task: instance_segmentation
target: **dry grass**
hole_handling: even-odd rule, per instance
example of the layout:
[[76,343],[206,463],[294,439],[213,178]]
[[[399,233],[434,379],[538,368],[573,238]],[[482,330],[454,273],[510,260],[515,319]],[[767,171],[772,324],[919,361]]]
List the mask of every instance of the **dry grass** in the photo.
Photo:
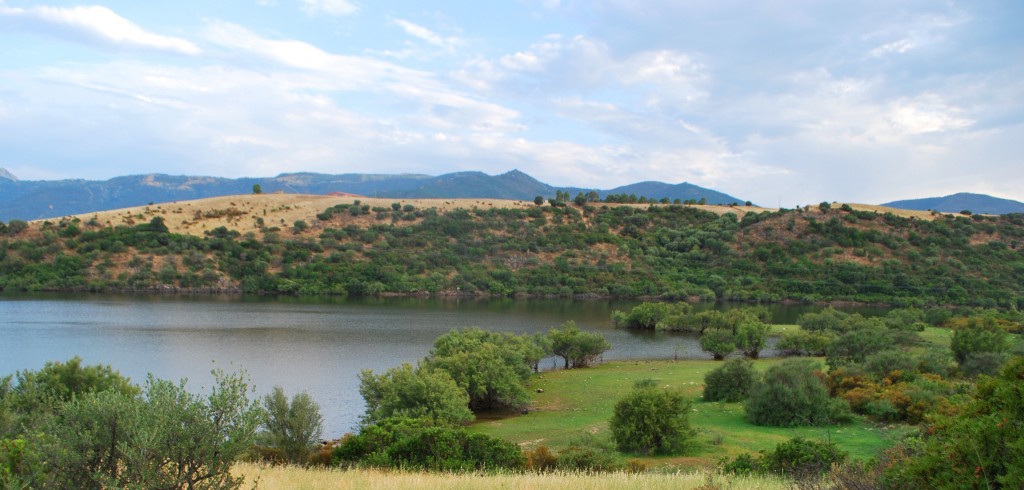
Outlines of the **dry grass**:
[[[226,196],[148,205],[68,216],[63,219],[79,219],[85,222],[94,219],[104,226],[136,225],[146,223],[159,215],[172,233],[201,236],[206,232],[222,226],[241,233],[258,232],[262,226],[289,229],[298,219],[314,225],[317,221],[316,214],[338,204],[351,204],[358,200],[363,205],[390,209],[393,202],[402,206],[411,205],[419,209],[434,208],[443,213],[455,209],[531,208],[536,205],[531,201],[492,199],[404,199],[274,193]],[[740,217],[749,212],[760,212],[763,208],[740,206],[735,207],[708,205],[695,207],[721,215],[730,212]],[[652,204],[601,204],[597,206],[629,206],[646,208]],[[315,230],[310,230],[308,234],[315,237]]]
[[621,472],[593,474],[589,473],[503,474],[495,475],[406,472],[394,472],[361,469],[349,470],[270,466],[241,463],[235,466],[233,472],[246,478],[245,489],[256,483],[256,488],[270,490],[278,489],[301,490],[334,489],[465,489],[495,488],[510,489],[552,489],[565,490],[634,488],[653,489],[743,489],[770,490],[791,488],[791,484],[778,478],[725,476],[705,471],[670,473],[641,473],[637,474]]

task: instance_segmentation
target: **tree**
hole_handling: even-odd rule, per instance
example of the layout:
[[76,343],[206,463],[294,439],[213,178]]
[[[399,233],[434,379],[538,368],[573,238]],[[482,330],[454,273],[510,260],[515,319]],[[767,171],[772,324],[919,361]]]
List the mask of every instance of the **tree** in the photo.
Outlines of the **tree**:
[[742,401],[747,397],[751,387],[756,378],[757,374],[752,362],[747,359],[730,359],[722,365],[708,373],[704,378],[704,385],[703,399],[707,402],[719,401],[733,403]]
[[619,450],[625,452],[635,452],[643,455],[654,454],[679,454],[685,450],[689,441],[696,433],[690,429],[688,418],[691,403],[678,392],[658,389],[652,380],[644,380],[636,384],[631,392],[616,403],[610,425],[613,437]]
[[711,354],[715,360],[721,360],[737,349],[734,335],[727,329],[717,328],[706,332],[701,336],[699,341],[701,349]]
[[551,329],[548,334],[552,344],[552,353],[564,359],[564,369],[588,367],[604,352],[612,347],[603,336],[597,333],[582,332],[573,321],[567,321],[558,328]]
[[533,369],[545,355],[545,351],[530,337],[504,333],[488,332],[477,327],[460,331],[454,330],[437,338],[425,364],[431,368],[445,371],[469,394],[469,407],[474,410],[493,409],[518,409],[525,405],[529,398],[524,384]]
[[252,188],[252,193],[255,194],[262,194],[262,188],[260,184],[254,184]]
[[819,377],[812,361],[806,360],[788,359],[767,369],[762,379],[753,384],[745,405],[748,418],[756,425],[783,426],[823,425],[835,422],[848,417],[849,406],[844,408],[841,400],[830,399],[826,388]]
[[249,386],[241,376],[214,371],[215,384],[206,398],[186,392],[184,381],[176,383],[148,377],[142,397],[113,390],[89,393],[65,403],[58,416],[50,418],[44,429],[30,435],[30,443],[36,449],[30,453],[39,479],[38,486],[58,488],[162,488],[225,489],[238,488],[242,482],[241,477],[233,477],[229,471],[238,457],[252,446],[264,415],[257,403],[248,400]]
[[323,428],[323,421],[318,404],[304,391],[293,396],[290,403],[283,389],[279,386],[275,386],[272,392],[263,398],[263,407],[267,414],[261,439],[264,444],[279,450],[287,461],[300,464],[305,463],[311,448],[320,438]]
[[770,326],[755,318],[747,318],[738,323],[735,330],[735,339],[736,347],[742,351],[744,355],[752,359],[757,359],[761,350],[764,348]]
[[545,200],[542,196],[539,195],[535,197],[533,201],[535,205],[539,206],[543,205]]
[[445,371],[419,368],[414,369],[410,364],[405,363],[398,367],[390,369],[380,375],[375,375],[369,370],[363,370],[359,375],[360,386],[359,390],[366,403],[366,412],[362,418],[363,424],[370,425],[385,419],[394,417],[425,418],[438,423],[456,425],[471,422],[474,417],[469,408],[469,398],[465,390],[461,387]]

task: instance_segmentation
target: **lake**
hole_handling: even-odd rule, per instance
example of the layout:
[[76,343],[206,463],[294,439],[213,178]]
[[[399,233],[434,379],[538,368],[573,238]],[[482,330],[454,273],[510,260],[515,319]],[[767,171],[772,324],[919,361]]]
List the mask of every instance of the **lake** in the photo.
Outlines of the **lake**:
[[[246,370],[259,396],[280,384],[289,396],[300,391],[308,391],[320,404],[325,423],[325,437],[333,438],[352,430],[364,408],[356,376],[362,368],[379,372],[406,362],[415,363],[427,354],[434,339],[450,330],[471,327],[514,333],[542,333],[570,319],[583,329],[602,333],[613,346],[603,359],[706,358],[693,337],[665,332],[640,332],[613,328],[610,318],[612,311],[629,309],[637,302],[510,299],[339,298],[71,295],[2,295],[0,302],[0,375],[12,374],[19,369],[39,369],[48,361],[64,361],[77,355],[87,364],[108,364],[141,385],[148,373],[164,379],[188,378],[191,390],[199,391],[211,384],[213,368],[231,371]],[[815,307],[776,304],[772,309],[775,323],[792,323],[799,314]],[[551,368],[555,360],[547,360],[541,368]]]

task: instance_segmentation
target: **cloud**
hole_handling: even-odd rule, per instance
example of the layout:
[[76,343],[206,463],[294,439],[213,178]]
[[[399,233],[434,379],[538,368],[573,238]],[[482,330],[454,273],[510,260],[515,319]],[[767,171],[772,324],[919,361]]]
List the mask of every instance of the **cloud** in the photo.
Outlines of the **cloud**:
[[443,49],[448,52],[453,52],[464,43],[460,38],[452,36],[450,37],[444,37],[427,28],[403,19],[396,19],[393,22],[409,35],[419,39],[429,44]]
[[346,0],[302,0],[303,4],[302,10],[311,15],[322,14],[333,16],[343,16],[352,14],[358,11],[358,7],[354,4]]
[[65,8],[40,6],[28,8],[14,8],[0,5],[0,20],[19,28],[97,45],[131,49],[143,49],[192,56],[200,54],[201,50],[194,44],[184,39],[150,33],[104,6],[89,6]]

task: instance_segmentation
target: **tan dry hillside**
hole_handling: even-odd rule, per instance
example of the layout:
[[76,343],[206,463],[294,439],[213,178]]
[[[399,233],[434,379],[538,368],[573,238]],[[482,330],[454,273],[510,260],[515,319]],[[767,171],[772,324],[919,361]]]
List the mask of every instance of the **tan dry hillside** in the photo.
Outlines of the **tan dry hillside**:
[[[169,230],[174,233],[201,236],[206,232],[222,226],[241,233],[256,232],[265,227],[292,228],[295,222],[300,220],[312,224],[317,222],[316,215],[326,209],[339,204],[351,204],[357,201],[365,205],[390,209],[392,203],[414,206],[419,209],[436,208],[442,213],[453,209],[497,208],[527,208],[535,206],[534,202],[496,199],[404,199],[274,193],[226,196],[165,203],[69,216],[63,219],[79,219],[86,222],[94,219],[104,226],[132,226],[148,222],[157,216],[162,217]],[[890,212],[899,216],[928,220],[934,219],[933,213],[926,211],[910,211],[863,204],[850,204],[854,209],[881,213]],[[697,207],[719,214],[733,213],[740,217],[750,212],[775,211],[775,209],[758,207],[705,205]],[[596,205],[646,207],[651,204],[601,204]],[[837,202],[833,207],[842,206]],[[47,220],[38,220],[37,224]]]

